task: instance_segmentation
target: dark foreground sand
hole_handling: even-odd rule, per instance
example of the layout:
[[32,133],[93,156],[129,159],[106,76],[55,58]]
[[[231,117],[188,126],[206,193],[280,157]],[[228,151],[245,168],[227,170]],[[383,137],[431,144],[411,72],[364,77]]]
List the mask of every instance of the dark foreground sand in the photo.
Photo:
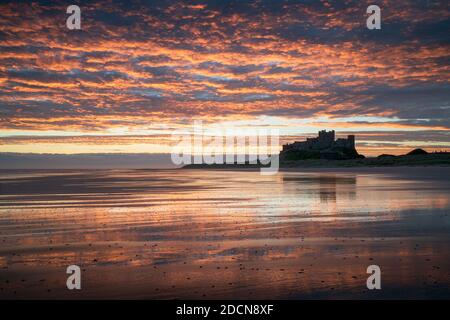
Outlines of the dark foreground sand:
[[[0,171],[0,297],[9,299],[86,298],[154,298],[230,299],[263,298],[273,299],[410,298],[450,298],[450,167],[414,168],[357,168],[284,170],[275,176],[262,176],[256,171],[144,170],[46,171]],[[82,290],[70,292],[66,287],[66,267],[73,263],[82,267]],[[366,287],[366,267],[373,264],[380,265],[382,272],[382,290],[369,292]]]

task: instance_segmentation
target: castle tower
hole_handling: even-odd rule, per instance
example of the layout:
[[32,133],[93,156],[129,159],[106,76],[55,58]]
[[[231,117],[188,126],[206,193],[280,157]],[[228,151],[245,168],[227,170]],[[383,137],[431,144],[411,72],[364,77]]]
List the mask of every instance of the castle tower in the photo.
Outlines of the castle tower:
[[325,147],[329,146],[333,144],[335,140],[335,131],[333,130],[328,132],[325,130],[321,130],[323,131],[319,131],[318,140],[320,146]]
[[353,135],[348,135],[347,139],[348,143],[351,148],[355,148],[355,136]]

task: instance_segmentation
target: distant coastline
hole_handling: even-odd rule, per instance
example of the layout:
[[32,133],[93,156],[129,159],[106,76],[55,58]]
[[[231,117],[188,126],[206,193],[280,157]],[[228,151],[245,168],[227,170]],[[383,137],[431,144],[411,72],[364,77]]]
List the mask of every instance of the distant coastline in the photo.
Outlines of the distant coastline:
[[[445,152],[423,153],[415,150],[422,150],[420,149],[416,149],[408,154],[395,156],[393,155],[381,155],[377,157],[372,157],[353,159],[338,160],[318,159],[294,160],[280,160],[280,168],[317,168],[360,167],[386,167],[409,166],[450,166],[450,152]],[[264,167],[259,164],[235,164],[192,164],[182,167],[182,169],[250,169]],[[416,154],[413,152],[418,152],[421,154]]]
[[[398,155],[382,154],[376,157],[367,157],[357,152],[355,143],[356,137],[348,134],[347,138],[340,138],[336,139],[335,131],[320,130],[317,137],[309,138],[304,141],[297,141],[283,145],[279,155],[279,168],[329,168],[352,167],[382,167],[413,166],[450,166],[450,152],[434,152],[430,153],[420,148],[415,149],[404,155]],[[188,169],[249,169],[267,167],[271,165],[252,164],[246,163],[204,164],[192,164],[186,165],[181,168]]]

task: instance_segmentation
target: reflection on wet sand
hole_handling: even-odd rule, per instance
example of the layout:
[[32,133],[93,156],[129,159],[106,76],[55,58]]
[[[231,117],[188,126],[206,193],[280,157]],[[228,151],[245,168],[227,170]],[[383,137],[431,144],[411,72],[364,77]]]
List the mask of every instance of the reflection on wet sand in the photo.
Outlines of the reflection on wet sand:
[[[449,215],[450,199],[449,168],[421,168],[424,176],[415,176],[394,170],[381,173],[361,172],[282,172],[274,176],[261,176],[259,172],[243,171],[148,170],[60,171],[0,171],[0,296],[6,298],[282,298],[450,298],[450,219]],[[82,291],[67,291],[65,267],[77,263],[82,269]],[[366,290],[366,267],[375,263],[382,268],[382,291]]]
[[318,191],[321,202],[336,202],[337,195],[341,196],[350,200],[354,200],[356,196],[356,175],[350,175],[322,174],[317,175],[296,177],[296,176],[283,175],[283,182],[286,186],[293,182],[298,182],[298,188],[302,188],[309,183],[318,186]]

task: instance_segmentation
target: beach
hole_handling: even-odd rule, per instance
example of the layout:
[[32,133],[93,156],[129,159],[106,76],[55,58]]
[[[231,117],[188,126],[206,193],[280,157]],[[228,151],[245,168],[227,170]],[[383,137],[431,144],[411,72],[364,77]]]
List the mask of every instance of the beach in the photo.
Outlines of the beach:
[[[5,170],[0,171],[0,297],[6,299],[306,299],[387,299],[450,298],[450,167],[397,167],[393,168],[326,168],[286,169],[273,176],[263,176],[256,170]],[[66,267],[74,264],[81,267],[81,290],[68,290],[66,286]],[[382,290],[368,290],[366,285],[368,265],[380,265]]]

